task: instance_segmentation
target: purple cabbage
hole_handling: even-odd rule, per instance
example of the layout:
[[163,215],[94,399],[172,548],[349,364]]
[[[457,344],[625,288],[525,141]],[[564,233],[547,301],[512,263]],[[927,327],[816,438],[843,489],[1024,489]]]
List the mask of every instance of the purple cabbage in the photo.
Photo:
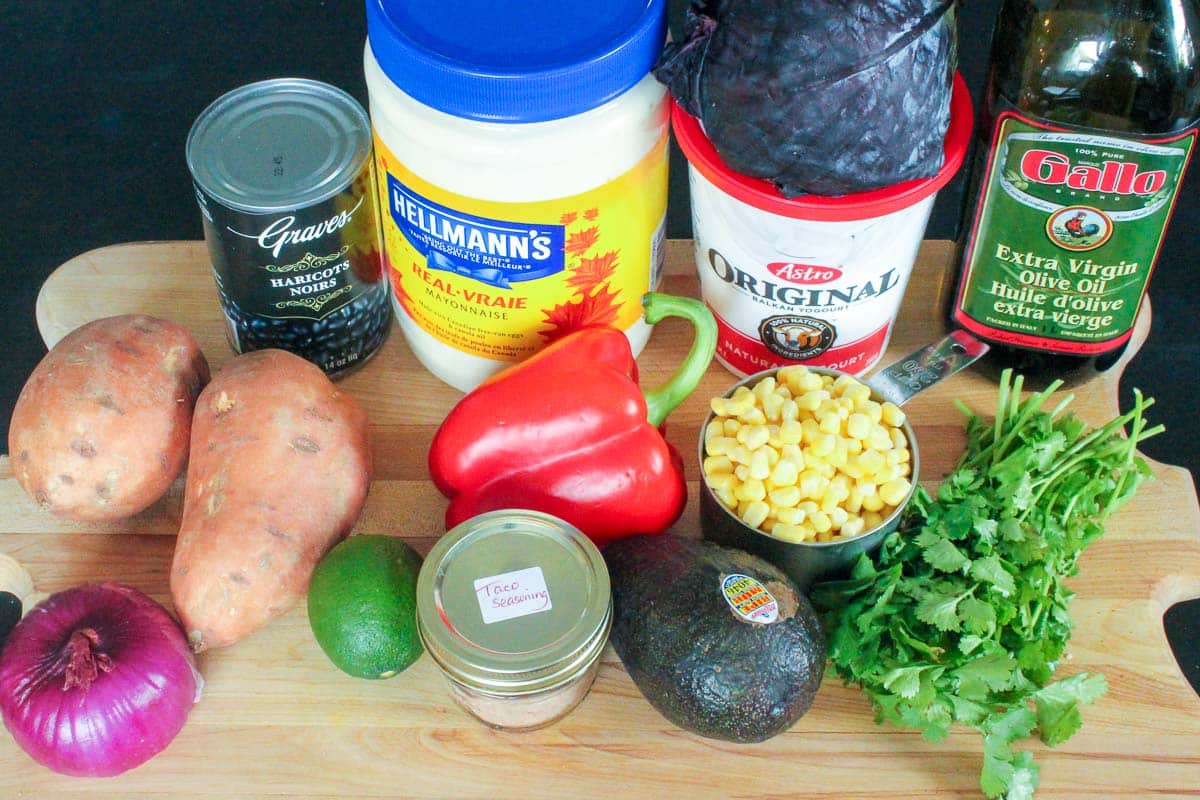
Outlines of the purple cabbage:
[[739,173],[772,181],[787,198],[807,194],[833,196],[865,191],[936,174],[942,165],[944,139],[950,120],[950,101],[956,54],[955,0],[693,0],[687,15],[685,38],[666,47],[654,72],[684,109],[700,119],[708,137],[728,166]]

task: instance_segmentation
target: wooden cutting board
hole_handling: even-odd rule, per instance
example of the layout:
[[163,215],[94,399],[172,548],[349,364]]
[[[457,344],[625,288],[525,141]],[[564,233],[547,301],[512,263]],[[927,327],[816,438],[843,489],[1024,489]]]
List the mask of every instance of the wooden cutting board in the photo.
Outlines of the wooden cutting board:
[[[394,679],[372,683],[336,671],[315,644],[302,607],[242,643],[198,659],[208,686],[180,735],[163,754],[124,776],[106,780],[64,779],[34,764],[6,735],[0,735],[0,797],[372,797],[391,796],[479,798],[674,797],[977,798],[981,741],[973,731],[960,730],[934,745],[911,732],[876,726],[865,696],[829,675],[809,713],[786,734],[758,745],[735,745],[701,738],[675,728],[648,706],[609,647],[593,692],[572,715],[546,730],[518,735],[489,730],[455,706],[428,656]],[[1077,628],[1062,675],[1084,670],[1106,673],[1110,691],[1085,711],[1083,731],[1055,750],[1029,744],[1042,768],[1041,798],[1194,797],[1200,786],[1200,705],[1170,654],[1160,621],[1163,610],[1176,600],[1200,595],[1200,513],[1190,476],[1182,469],[1154,464],[1155,477],[1109,524],[1108,535],[1090,549],[1073,584]],[[402,535],[424,554],[442,531],[443,500],[426,477],[425,456],[435,429],[460,394],[421,369],[396,329],[379,354],[340,384],[368,408],[378,475],[356,533]],[[214,367],[233,357],[223,337],[205,246],[200,241],[123,244],[86,253],[61,266],[45,284],[38,299],[37,322],[49,345],[91,318],[136,311],[173,318],[193,330]],[[100,578],[127,582],[168,604],[167,574],[181,508],[182,484],[137,518],[117,524],[89,525],[62,522],[40,511],[19,491],[6,458],[0,458],[0,549],[27,565],[41,590],[53,591]],[[906,407],[922,446],[923,479],[932,485],[950,468],[965,442],[954,398],[990,416],[995,384],[969,371],[920,396]],[[889,361],[925,344],[940,327],[935,310],[951,258],[949,242],[925,243],[889,353]],[[676,532],[697,535],[695,440],[708,398],[724,391],[735,377],[714,363],[697,393],[671,415],[668,434],[686,460],[692,498]],[[671,372],[689,340],[686,323],[670,319],[658,326],[639,362],[646,383],[657,383]],[[1076,412],[1095,425],[1115,415],[1119,368],[1077,391]],[[695,295],[698,289],[689,241],[670,242],[664,291]],[[1139,323],[1139,343],[1148,327],[1148,312]]]

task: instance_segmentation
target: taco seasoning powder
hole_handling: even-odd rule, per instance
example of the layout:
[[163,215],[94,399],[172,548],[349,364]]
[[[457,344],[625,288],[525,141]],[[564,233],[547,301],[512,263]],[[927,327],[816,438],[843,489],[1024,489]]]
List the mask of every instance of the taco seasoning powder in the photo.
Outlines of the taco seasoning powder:
[[516,14],[512,4],[467,0],[450,4],[368,0],[365,69],[375,140],[385,252],[399,326],[418,359],[437,377],[466,392],[496,370],[524,359],[564,333],[585,325],[608,324],[625,331],[636,355],[645,344],[650,329],[642,320],[641,295],[659,285],[667,190],[668,107],[663,86],[649,73],[666,38],[665,0],[616,0],[590,5],[549,0],[524,0]]
[[308,359],[334,378],[362,364],[378,349],[390,329],[391,311],[381,257],[369,119],[361,106],[345,91],[317,81],[285,78],[249,84],[221,96],[199,115],[188,136],[186,150],[230,342],[236,353],[279,347]]

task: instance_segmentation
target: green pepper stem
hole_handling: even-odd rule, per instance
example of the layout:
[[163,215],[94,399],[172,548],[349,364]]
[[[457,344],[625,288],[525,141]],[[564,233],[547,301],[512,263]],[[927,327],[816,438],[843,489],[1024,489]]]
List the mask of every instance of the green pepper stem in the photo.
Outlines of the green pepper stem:
[[642,298],[645,320],[652,325],[669,316],[681,317],[690,321],[694,327],[694,338],[689,352],[670,379],[655,389],[643,391],[648,409],[647,419],[655,427],[661,426],[666,417],[695,389],[709,366],[716,350],[717,336],[717,325],[712,313],[702,302],[695,299],[648,291]]

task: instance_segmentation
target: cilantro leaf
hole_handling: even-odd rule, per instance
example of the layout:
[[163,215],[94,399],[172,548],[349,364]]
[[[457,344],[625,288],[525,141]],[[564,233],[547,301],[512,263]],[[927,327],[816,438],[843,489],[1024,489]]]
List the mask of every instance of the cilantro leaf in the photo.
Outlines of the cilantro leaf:
[[1052,747],[1066,740],[1078,730],[1082,723],[1079,705],[1093,702],[1106,692],[1106,682],[1103,675],[1080,674],[1052,683],[1037,691],[1034,696],[1040,737],[1045,744]]
[[948,632],[957,631],[961,628],[957,611],[957,607],[965,595],[953,595],[934,590],[928,593],[918,604],[916,608],[916,615],[919,620],[933,626],[941,631]]
[[[953,542],[948,539],[936,537],[936,541],[924,547],[923,552],[923,559],[937,570],[950,573],[962,571],[972,563]],[[922,544],[919,540],[917,544]]]
[[1014,595],[1016,591],[1014,578],[1007,570],[998,556],[994,554],[973,561],[970,566],[970,575],[977,580],[990,584],[1001,594],[1006,597]]
[[918,730],[930,741],[940,740],[955,721],[974,727],[984,738],[979,785],[988,797],[1030,800],[1040,778],[1031,753],[1014,751],[1014,745],[1036,732],[1047,745],[1060,744],[1082,725],[1080,708],[1105,692],[1104,677],[1085,673],[1052,681],[1073,627],[1068,608],[1073,596],[1063,582],[1077,572],[1080,553],[1103,533],[1104,519],[1129,498],[1150,472],[1136,452],[1139,443],[1163,428],[1148,427],[1143,414],[1152,402],[1136,391],[1132,410],[1093,431],[1066,409],[1069,398],[1044,411],[1057,385],[1022,399],[1023,380],[1006,372],[1001,378],[995,418],[990,422],[966,409],[967,446],[957,466],[932,494],[919,487],[905,512],[900,529],[888,535],[875,553],[859,557],[850,580],[816,586],[811,596],[824,615],[833,668],[848,682],[862,685],[875,707],[877,721]]

